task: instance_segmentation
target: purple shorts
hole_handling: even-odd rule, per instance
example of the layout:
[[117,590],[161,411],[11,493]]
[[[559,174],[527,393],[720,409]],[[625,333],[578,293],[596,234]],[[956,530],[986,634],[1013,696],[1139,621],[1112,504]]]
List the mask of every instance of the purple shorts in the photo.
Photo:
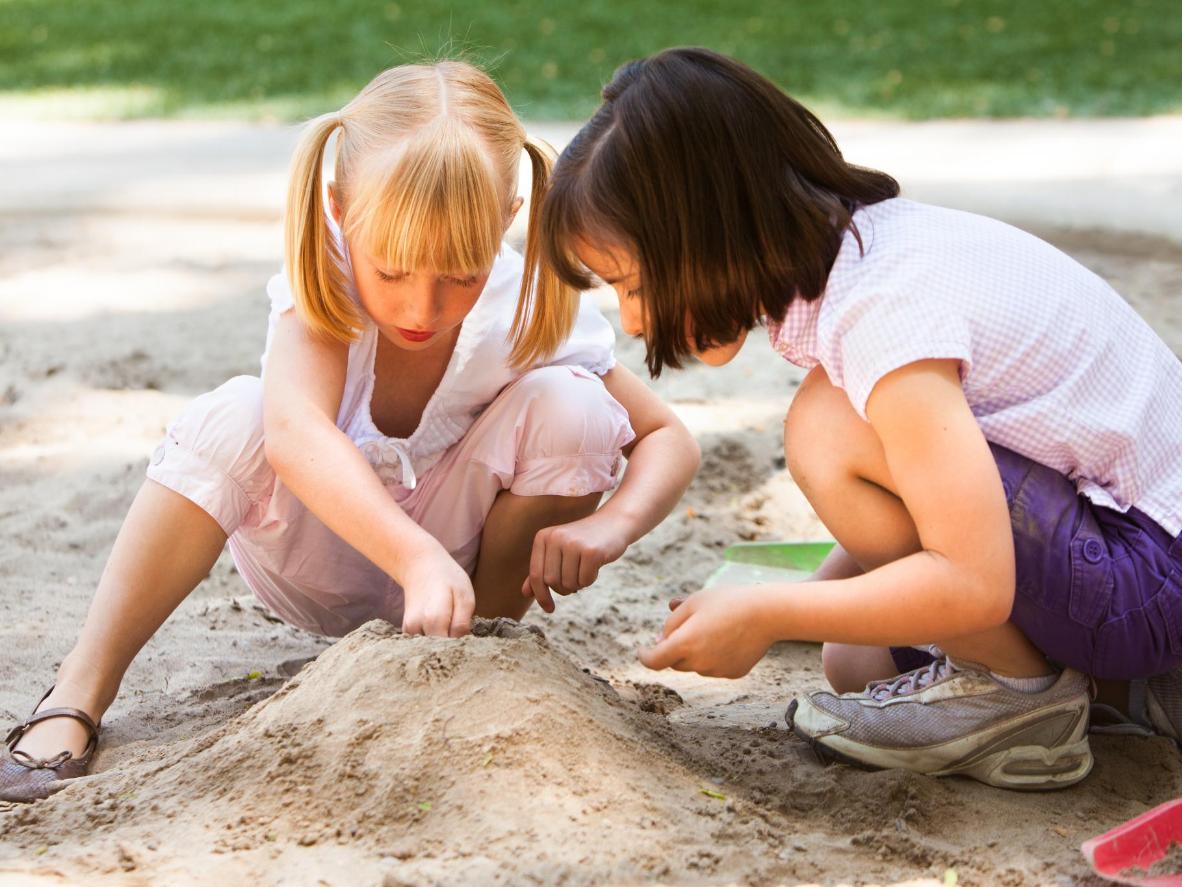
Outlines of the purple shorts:
[[[1162,674],[1182,663],[1182,535],[1174,539],[1150,517],[1132,507],[1127,514],[1093,504],[1062,474],[998,445],[991,444],[1010,508],[1016,559],[1016,594],[1010,619],[1050,660],[1102,679],[1125,680]],[[931,661],[930,655],[912,647],[891,648],[897,666],[904,672]]]

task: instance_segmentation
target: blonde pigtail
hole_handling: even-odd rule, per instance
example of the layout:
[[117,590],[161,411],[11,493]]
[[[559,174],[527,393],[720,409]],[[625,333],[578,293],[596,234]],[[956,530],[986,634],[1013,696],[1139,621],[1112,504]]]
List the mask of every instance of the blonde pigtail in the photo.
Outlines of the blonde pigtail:
[[515,367],[522,368],[551,356],[568,336],[573,328],[579,305],[579,294],[560,280],[554,270],[542,262],[541,223],[542,206],[553,166],[553,151],[545,143],[526,137],[524,148],[530,159],[532,171],[532,185],[524,259],[524,270],[521,292],[511,332],[513,348],[510,360]]
[[285,246],[286,268],[296,306],[301,318],[313,328],[341,341],[353,341],[360,319],[349,310],[350,300],[342,297],[346,287],[339,248],[327,225],[322,169],[327,142],[342,123],[340,115],[334,112],[317,117],[307,125],[298,142],[292,162],[285,218]]

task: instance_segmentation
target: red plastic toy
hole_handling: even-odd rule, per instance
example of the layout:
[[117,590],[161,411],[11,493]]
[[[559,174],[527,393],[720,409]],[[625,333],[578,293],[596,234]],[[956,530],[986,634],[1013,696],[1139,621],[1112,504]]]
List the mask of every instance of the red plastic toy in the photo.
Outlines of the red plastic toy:
[[1096,873],[1117,883],[1147,887],[1182,887],[1182,865],[1174,866],[1171,872],[1148,874],[1171,850],[1182,858],[1182,797],[1161,805],[1101,835],[1084,842],[1080,848]]

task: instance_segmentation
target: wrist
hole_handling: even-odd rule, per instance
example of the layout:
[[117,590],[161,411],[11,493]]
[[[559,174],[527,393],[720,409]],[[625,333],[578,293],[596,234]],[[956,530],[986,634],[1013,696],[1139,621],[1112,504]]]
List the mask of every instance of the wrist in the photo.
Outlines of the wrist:
[[622,502],[617,502],[614,496],[588,518],[598,523],[602,523],[611,530],[625,549],[643,537],[648,530],[644,521],[644,515],[635,512]]
[[386,573],[405,588],[405,574],[418,562],[447,554],[446,549],[431,535],[414,524],[413,529],[393,534],[394,543],[390,546],[388,562],[382,565]]
[[751,617],[768,646],[780,641],[791,640],[794,636],[793,625],[794,621],[791,614],[792,588],[781,585],[768,584],[754,587]]

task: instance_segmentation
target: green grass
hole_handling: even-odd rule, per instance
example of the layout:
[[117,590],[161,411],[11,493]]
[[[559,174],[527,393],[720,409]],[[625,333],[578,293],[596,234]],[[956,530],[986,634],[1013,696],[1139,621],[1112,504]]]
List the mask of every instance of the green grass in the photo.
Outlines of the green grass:
[[618,63],[670,45],[702,44],[739,57],[824,114],[925,118],[954,116],[1137,115],[1182,111],[1182,4],[1177,0],[803,0],[775,3],[756,0],[590,0],[544,3],[522,0],[377,0],[0,0],[0,106],[42,114],[91,117],[200,116],[292,119],[339,106],[382,67],[458,49],[489,66],[522,116],[537,119],[585,118],[597,105],[597,91]]

